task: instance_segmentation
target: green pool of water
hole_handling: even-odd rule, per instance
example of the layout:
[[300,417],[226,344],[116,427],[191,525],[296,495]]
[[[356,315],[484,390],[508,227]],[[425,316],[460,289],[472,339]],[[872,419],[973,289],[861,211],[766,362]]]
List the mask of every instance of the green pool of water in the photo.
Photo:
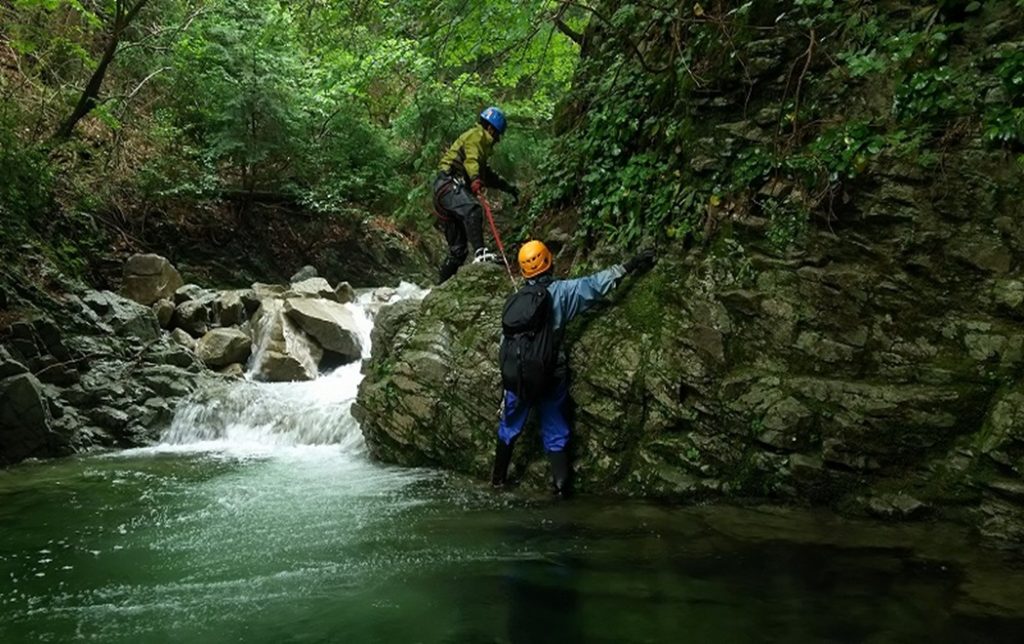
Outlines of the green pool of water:
[[428,471],[383,468],[335,447],[281,449],[258,456],[196,451],[143,451],[24,465],[0,473],[0,642],[767,642],[1024,642],[1024,567],[1012,553],[983,549],[954,527],[941,525],[889,526],[843,521],[827,515],[774,509],[678,508],[580,498],[564,504],[515,494],[495,494],[473,482]]

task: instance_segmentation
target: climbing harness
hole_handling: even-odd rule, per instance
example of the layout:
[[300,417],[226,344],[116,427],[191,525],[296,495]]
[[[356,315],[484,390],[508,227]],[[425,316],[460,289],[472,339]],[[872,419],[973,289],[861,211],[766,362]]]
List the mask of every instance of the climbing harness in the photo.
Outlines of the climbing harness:
[[444,209],[441,203],[442,199],[456,187],[457,180],[449,175],[448,180],[441,184],[441,186],[434,194],[432,204],[435,217],[442,223],[446,223],[451,220],[445,213]]

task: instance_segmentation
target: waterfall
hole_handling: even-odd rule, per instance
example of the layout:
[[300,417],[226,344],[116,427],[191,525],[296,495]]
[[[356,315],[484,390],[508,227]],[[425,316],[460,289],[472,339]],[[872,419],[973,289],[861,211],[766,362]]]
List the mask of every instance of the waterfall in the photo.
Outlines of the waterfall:
[[[365,449],[360,428],[351,413],[362,377],[361,364],[357,362],[339,368],[312,381],[287,383],[262,383],[249,380],[225,383],[197,393],[179,407],[170,427],[163,435],[160,450],[220,450],[244,453],[267,453],[279,448],[332,445],[346,453],[359,454]],[[370,356],[370,336],[374,317],[380,308],[403,299],[421,299],[429,292],[407,283],[397,288],[372,289],[360,292],[355,302],[349,305],[355,313],[362,342],[364,360]]]

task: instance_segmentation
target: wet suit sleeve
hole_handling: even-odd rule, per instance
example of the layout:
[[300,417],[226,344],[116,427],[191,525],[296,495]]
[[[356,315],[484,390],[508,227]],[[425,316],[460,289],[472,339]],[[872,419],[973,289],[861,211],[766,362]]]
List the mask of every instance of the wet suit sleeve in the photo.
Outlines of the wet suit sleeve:
[[512,184],[496,173],[485,163],[482,166],[482,175],[485,186],[494,187],[506,193],[510,193],[514,190]]
[[563,280],[555,282],[549,290],[552,294],[557,326],[563,326],[576,316],[588,310],[606,295],[626,273],[624,266],[617,265],[593,274],[572,280]]

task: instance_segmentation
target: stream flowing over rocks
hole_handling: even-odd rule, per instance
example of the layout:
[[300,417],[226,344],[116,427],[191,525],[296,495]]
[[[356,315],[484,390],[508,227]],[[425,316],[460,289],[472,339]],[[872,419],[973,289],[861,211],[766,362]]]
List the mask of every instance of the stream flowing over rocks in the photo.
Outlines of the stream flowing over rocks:
[[54,275],[60,291],[37,314],[11,324],[0,337],[0,464],[14,463],[26,458],[63,455],[95,447],[126,447],[150,444],[169,428],[183,400],[243,378],[272,382],[309,381],[346,364],[357,368],[369,343],[368,311],[374,312],[403,295],[398,289],[384,288],[367,291],[359,305],[353,288],[345,282],[332,286],[308,266],[291,285],[254,284],[247,290],[213,290],[185,283],[167,259],[156,255],[135,255],[126,263],[122,294],[91,290]]

